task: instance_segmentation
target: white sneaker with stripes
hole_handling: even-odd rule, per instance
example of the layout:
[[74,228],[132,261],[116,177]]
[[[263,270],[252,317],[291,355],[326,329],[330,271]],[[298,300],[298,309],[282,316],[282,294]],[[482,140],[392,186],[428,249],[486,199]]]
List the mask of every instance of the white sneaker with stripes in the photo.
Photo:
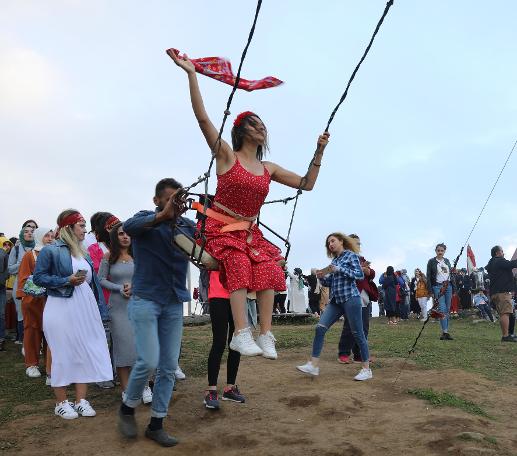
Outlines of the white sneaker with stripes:
[[96,414],[95,410],[93,409],[88,401],[82,398],[80,402],[75,404],[74,406],[74,410],[79,414],[84,417],[94,417]]
[[55,415],[59,416],[64,419],[70,420],[73,419],[78,418],[78,414],[74,409],[71,404],[66,400],[62,402],[55,405]]

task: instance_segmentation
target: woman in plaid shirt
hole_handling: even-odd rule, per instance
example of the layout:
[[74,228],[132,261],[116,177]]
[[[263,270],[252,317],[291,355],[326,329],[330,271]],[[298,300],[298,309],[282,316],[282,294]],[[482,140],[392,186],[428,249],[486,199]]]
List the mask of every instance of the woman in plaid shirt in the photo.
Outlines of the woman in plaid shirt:
[[362,308],[360,294],[356,286],[356,280],[364,278],[364,272],[360,264],[358,255],[359,249],[357,242],[353,239],[341,233],[333,233],[327,236],[325,244],[328,257],[333,258],[330,266],[315,273],[321,281],[322,285],[330,287],[330,301],[316,326],[311,359],[305,364],[297,367],[298,371],[315,376],[319,375],[319,359],[323,346],[325,334],[332,325],[343,315],[349,320],[350,325],[353,336],[360,349],[362,362],[362,369],[354,378],[359,381],[367,380],[372,378],[372,373],[369,367],[369,354],[367,340],[363,331],[362,318]]

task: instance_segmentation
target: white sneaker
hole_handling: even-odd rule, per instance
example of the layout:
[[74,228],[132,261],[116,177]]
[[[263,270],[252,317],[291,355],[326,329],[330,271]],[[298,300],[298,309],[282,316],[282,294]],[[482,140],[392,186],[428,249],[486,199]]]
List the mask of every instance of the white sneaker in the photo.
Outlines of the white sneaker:
[[252,335],[250,327],[239,330],[237,334],[234,334],[230,343],[230,349],[238,352],[242,355],[247,356],[252,356],[263,355],[263,350],[254,342]]
[[176,380],[185,380],[186,378],[186,376],[180,367],[181,366],[178,366],[174,373]]
[[276,340],[270,330],[266,333],[258,336],[256,343],[263,351],[263,357],[270,359],[277,359],[277,353],[275,348],[275,344]]
[[41,374],[37,366],[31,366],[26,369],[26,375],[31,378],[36,378],[41,377]]
[[373,378],[373,375],[371,369],[362,368],[360,372],[353,378],[358,381],[364,381]]
[[148,404],[152,403],[153,395],[153,394],[149,386],[146,386],[143,391],[142,398],[142,400],[144,404]]
[[45,385],[47,386],[51,386],[51,377],[52,376],[48,375],[46,377]]
[[55,415],[56,415],[68,420],[78,418],[78,414],[67,400],[55,405]]
[[93,409],[87,400],[83,399],[80,399],[82,400],[78,403],[74,405],[74,410],[79,414],[82,416],[87,417],[94,417],[96,414],[95,410]]
[[313,366],[311,361],[308,361],[306,364],[298,366],[295,368],[302,372],[313,376],[318,376],[319,374],[319,367],[317,367]]
[[21,354],[24,358],[25,356],[25,351],[23,346],[22,346],[21,350]]

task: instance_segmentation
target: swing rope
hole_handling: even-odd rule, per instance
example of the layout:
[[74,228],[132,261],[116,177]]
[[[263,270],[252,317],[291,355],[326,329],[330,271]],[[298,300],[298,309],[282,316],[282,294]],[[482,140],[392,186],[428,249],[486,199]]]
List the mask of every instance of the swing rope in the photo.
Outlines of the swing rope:
[[[456,269],[457,265],[466,245],[467,245],[473,232],[477,225],[493,193],[513,153],[517,146],[517,141],[516,139],[489,193],[475,222],[467,237],[467,238],[458,255],[455,259],[453,265],[453,269]],[[402,366],[398,373],[398,374],[393,383],[395,385],[406,366],[407,362],[412,354],[414,353],[418,342],[424,330],[426,325],[430,319],[430,315],[428,314],[427,318],[424,322],[413,344],[405,358]]]

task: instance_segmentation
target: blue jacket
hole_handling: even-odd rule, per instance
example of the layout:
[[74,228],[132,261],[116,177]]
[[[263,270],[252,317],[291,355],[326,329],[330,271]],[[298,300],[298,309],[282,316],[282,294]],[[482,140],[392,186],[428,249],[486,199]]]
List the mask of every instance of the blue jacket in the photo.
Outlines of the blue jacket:
[[[162,304],[179,303],[190,301],[190,294],[186,287],[186,278],[188,267],[187,257],[173,244],[173,235],[177,234],[176,227],[174,234],[169,221],[153,225],[156,215],[156,211],[150,211],[142,210],[123,223],[123,229],[132,239],[132,248],[135,266],[134,274],[132,280],[132,294],[145,299]],[[193,236],[195,229],[194,223],[188,219],[180,217],[178,221],[189,235]]]
[[[37,285],[46,288],[47,295],[56,297],[67,298],[72,296],[75,287],[69,284],[69,278],[73,273],[71,255],[69,248],[63,241],[58,240],[53,243],[44,247],[39,253],[33,275],[33,282]],[[86,259],[90,265],[92,272],[92,281],[90,285],[93,291],[98,304],[100,314],[103,321],[109,321],[109,314],[98,278],[94,271],[92,262],[87,254]]]

